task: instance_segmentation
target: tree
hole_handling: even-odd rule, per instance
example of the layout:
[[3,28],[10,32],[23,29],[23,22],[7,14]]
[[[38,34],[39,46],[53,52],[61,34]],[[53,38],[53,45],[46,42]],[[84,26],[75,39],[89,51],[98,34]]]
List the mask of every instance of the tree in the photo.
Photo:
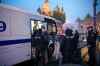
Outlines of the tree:
[[93,17],[89,14],[87,14],[84,19],[84,20],[91,19]]

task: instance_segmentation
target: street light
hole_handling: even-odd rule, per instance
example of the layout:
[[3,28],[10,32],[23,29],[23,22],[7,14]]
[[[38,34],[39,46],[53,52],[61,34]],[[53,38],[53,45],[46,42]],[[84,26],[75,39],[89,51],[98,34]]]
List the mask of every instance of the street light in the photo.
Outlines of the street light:
[[96,29],[96,11],[97,1],[99,0],[94,0],[93,5],[93,19],[94,29]]

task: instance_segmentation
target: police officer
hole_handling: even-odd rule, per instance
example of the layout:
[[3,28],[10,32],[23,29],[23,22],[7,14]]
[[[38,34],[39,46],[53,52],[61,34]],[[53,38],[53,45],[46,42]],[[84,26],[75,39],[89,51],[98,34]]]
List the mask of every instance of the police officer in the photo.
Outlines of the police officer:
[[88,28],[88,34],[87,39],[87,43],[89,46],[89,51],[88,49],[89,53],[89,66],[95,66],[96,59],[95,56],[96,52],[95,54],[96,50],[96,30],[95,32],[92,26],[91,26],[89,27]]
[[[48,40],[47,42],[45,38],[43,34],[42,36],[42,29],[37,29],[39,30],[35,30],[33,35],[32,38],[32,46],[36,48],[35,54],[36,56],[36,66],[41,66],[39,65],[45,66],[46,62],[45,64],[46,56],[45,58],[46,53],[46,49],[48,44]],[[40,63],[41,63],[41,64],[40,65]]]
[[[43,60],[45,65],[46,63],[47,65],[48,60],[48,56],[47,51],[49,43],[48,38],[48,33],[46,28],[44,27],[46,26],[42,26],[41,28],[42,32],[41,31],[43,45],[42,44],[44,58]],[[44,59],[45,59],[45,60],[44,61]]]
[[77,48],[79,41],[79,33],[76,29],[75,31],[74,38],[73,37],[74,42],[73,46],[74,45],[73,49],[76,50],[77,50]]
[[71,29],[67,28],[67,30],[65,32],[65,36],[62,41],[61,43],[61,47],[60,50],[62,54],[62,58],[63,56],[62,62],[63,64],[67,63],[71,63],[72,61],[73,47],[73,36],[72,32],[73,32]]

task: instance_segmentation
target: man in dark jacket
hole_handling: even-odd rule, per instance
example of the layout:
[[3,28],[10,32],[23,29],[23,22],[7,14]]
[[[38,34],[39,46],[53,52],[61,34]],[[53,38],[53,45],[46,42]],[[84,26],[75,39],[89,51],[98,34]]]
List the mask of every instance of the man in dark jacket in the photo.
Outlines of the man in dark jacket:
[[[48,61],[48,54],[47,54],[48,45],[49,45],[48,34],[46,27],[45,26],[42,26],[41,30],[42,30],[42,33],[41,34],[43,36],[42,41],[43,41],[43,48],[44,50],[43,51],[44,52],[44,58],[43,61],[45,62],[46,65]],[[45,60],[44,60],[45,59]]]
[[44,39],[44,44],[45,42],[44,47],[47,48],[49,43],[48,38],[48,33],[45,27],[46,26],[42,26],[41,31],[42,29],[41,35],[42,35]]
[[87,40],[87,44],[90,46],[88,52],[89,50],[89,66],[95,66],[96,59],[95,56],[96,52],[95,54],[96,50],[96,32],[94,31],[92,26],[88,28],[88,33]]
[[77,49],[79,41],[79,33],[76,29],[74,36],[73,41],[74,39],[74,47],[73,47],[75,51]]
[[80,38],[79,33],[76,29],[75,32],[73,40],[74,44],[73,42],[73,63],[80,64],[82,63],[81,52],[82,51],[78,48],[79,46],[79,36]]
[[62,64],[63,63],[71,63],[72,59],[73,47],[73,37],[72,30],[71,29],[67,29],[65,32],[65,34],[66,34],[61,43],[61,49],[60,50],[62,54],[63,58]]
[[40,61],[42,64],[42,66],[45,66],[45,61],[43,61],[47,59],[45,57],[46,53],[46,49],[48,45],[48,42],[45,38],[43,34],[42,36],[42,30],[40,28],[38,31],[37,29],[34,33],[32,37],[32,46],[36,48],[36,52],[35,53],[37,60],[36,64],[37,62],[37,66],[40,66],[38,65]]

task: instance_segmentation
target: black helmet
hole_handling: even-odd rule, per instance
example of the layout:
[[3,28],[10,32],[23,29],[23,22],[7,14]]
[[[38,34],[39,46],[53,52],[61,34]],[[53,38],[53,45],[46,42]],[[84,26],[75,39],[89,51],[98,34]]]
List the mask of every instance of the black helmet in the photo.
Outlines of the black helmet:
[[67,29],[65,32],[66,36],[72,36],[73,35],[72,31],[73,33],[72,29]]

